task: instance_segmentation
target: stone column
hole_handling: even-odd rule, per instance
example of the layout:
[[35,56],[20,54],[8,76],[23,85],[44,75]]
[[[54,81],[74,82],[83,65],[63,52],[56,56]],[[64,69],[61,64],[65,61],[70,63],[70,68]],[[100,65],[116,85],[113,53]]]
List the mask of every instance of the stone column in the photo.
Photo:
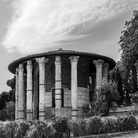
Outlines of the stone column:
[[102,72],[103,68],[102,70],[103,66],[104,60],[98,59],[100,60],[94,60],[93,63],[95,64],[96,68],[96,88],[97,90],[100,86],[102,79]]
[[27,71],[27,106],[26,104],[27,109],[26,111],[27,117],[28,122],[30,119],[30,122],[33,118],[32,102],[32,90],[33,92],[32,83],[32,61],[27,61],[27,67],[26,65]]
[[137,75],[137,94],[138,92],[138,59],[135,64]]
[[78,115],[77,110],[77,101],[78,103],[77,92],[78,87],[77,84],[77,65],[79,57],[80,56],[72,56],[70,57],[71,63],[71,99],[72,113],[72,119],[76,120]]
[[24,120],[25,118],[25,97],[24,82],[24,71],[23,64],[19,64],[19,106],[18,110],[19,108],[18,113],[19,116],[18,117],[19,120]]
[[55,110],[56,108],[55,112],[55,116],[61,116],[60,110],[61,108],[62,99],[61,98],[61,57],[60,56],[56,56],[55,59]]
[[37,58],[36,61],[38,62],[39,66],[39,120],[43,120],[41,121],[45,120],[45,63],[48,62],[48,59],[44,59],[46,58],[44,57],[40,58]]
[[15,120],[18,120],[18,116],[19,104],[19,77],[18,68],[16,68],[16,85],[15,98]]
[[33,87],[34,85],[33,92],[33,119],[36,119],[34,120],[38,119],[38,115],[39,103],[39,69],[40,68],[36,67],[35,63],[33,67],[34,67],[34,74],[33,81],[34,79],[34,83]]
[[106,82],[108,82],[108,74],[109,64],[108,63],[104,63],[103,66],[103,80]]

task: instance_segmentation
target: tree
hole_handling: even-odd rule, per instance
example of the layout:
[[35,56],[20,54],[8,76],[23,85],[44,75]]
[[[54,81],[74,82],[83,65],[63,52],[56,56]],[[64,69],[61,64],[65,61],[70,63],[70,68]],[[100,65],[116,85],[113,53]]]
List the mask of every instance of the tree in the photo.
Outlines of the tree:
[[112,107],[113,103],[118,103],[116,102],[120,100],[120,96],[118,92],[117,85],[116,83],[111,81],[109,82],[107,82],[103,81],[100,86],[97,90],[98,94],[98,96],[94,101],[89,104],[86,104],[82,106],[82,113],[83,117],[88,117],[98,115],[102,116],[106,116],[109,115],[109,109]]
[[122,69],[122,67],[120,61],[118,61],[114,69],[112,69],[109,73],[110,81],[115,82],[117,86],[118,94],[119,92],[120,98],[118,102],[117,101],[118,105],[124,104],[123,103],[124,99],[123,84],[123,77],[122,76],[124,75]]
[[15,103],[12,101],[11,101],[7,103],[6,106],[7,113],[9,121],[10,120],[14,120],[15,118]]
[[7,80],[7,83],[6,84],[10,87],[11,87],[12,90],[15,89],[15,77],[14,77],[11,79]]
[[[125,24],[124,30],[120,33],[122,33],[122,37],[121,35],[119,42],[121,49],[120,47],[121,55],[121,60],[122,68],[124,73],[123,74],[123,82],[126,94],[126,98],[129,103],[130,100],[129,93],[135,93],[137,91],[136,80],[136,74],[135,63],[138,58],[138,12],[136,9],[134,12],[133,10],[133,15],[130,21],[126,21]],[[129,87],[130,85],[130,91],[129,89],[128,85]]]
[[122,53],[121,58],[123,65],[125,68],[125,72],[127,73],[131,70],[135,63],[137,59],[138,53],[138,11],[135,10],[133,13],[133,16],[131,20],[130,21],[126,21],[125,25],[124,29],[125,28],[121,33],[122,33],[122,37],[121,35],[119,43],[121,48],[122,49],[120,49]]
[[2,92],[0,95],[0,110],[6,108],[6,103],[10,101],[9,94],[8,92]]
[[12,89],[9,91],[10,101],[14,101],[15,103],[15,86],[16,80],[15,82],[15,77],[14,77],[11,79],[7,80],[7,83],[6,84]]
[[[105,82],[101,83],[101,85],[99,89],[98,90],[100,95],[99,95],[98,99],[101,103],[101,111],[103,114],[104,112],[106,116],[107,115],[109,114],[109,110],[111,107],[113,102],[115,102],[115,103],[120,100],[120,96],[118,92],[117,84],[115,82],[111,82],[111,81],[109,82]],[[102,106],[104,107],[102,110]]]

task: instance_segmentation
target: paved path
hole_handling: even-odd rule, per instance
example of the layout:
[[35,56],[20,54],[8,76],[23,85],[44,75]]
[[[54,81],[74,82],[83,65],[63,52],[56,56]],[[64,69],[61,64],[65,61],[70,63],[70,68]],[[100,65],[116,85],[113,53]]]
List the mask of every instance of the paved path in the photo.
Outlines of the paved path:
[[[103,134],[99,136],[99,135],[86,136],[80,137],[76,137],[77,138],[100,138],[98,137],[105,138],[138,138],[138,130],[136,130],[134,131],[123,132],[117,133]],[[74,138],[75,138],[75,137],[74,137]]]
[[137,133],[123,135],[124,136],[112,137],[115,138],[138,138],[138,132],[135,132]]

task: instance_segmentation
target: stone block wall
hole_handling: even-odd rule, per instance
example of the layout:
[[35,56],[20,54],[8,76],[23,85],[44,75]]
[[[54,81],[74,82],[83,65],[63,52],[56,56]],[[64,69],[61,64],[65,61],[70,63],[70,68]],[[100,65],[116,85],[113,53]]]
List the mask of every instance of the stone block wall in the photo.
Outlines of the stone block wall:
[[64,89],[64,107],[71,107],[71,91],[66,89]]
[[54,117],[55,117],[55,109],[53,108],[46,107],[45,110],[45,119],[50,119]]
[[[78,107],[82,107],[84,104],[88,104],[89,102],[89,88],[78,87]],[[67,89],[64,89],[64,107],[71,107],[71,91]],[[45,107],[52,107],[52,92],[46,92],[46,98]]]
[[46,92],[46,96],[45,99],[46,99],[45,103],[45,107],[52,107],[52,92]]
[[[64,89],[64,107],[63,107],[60,109],[56,109],[52,107],[52,92],[46,92],[46,98],[45,105],[46,117],[47,119],[51,118],[55,116],[55,110],[59,110],[60,110],[60,111],[62,115],[62,117],[66,117],[71,118],[71,91],[68,89]],[[78,87],[78,117],[81,117],[82,111],[81,112],[81,108],[84,104],[88,104],[89,102],[89,88]],[[56,111],[57,114],[58,111]]]
[[[55,117],[55,112],[59,112],[61,113],[60,116],[69,118],[70,120],[71,118],[71,107],[69,108],[70,107],[66,107],[59,109],[52,108],[46,107],[45,110],[45,115],[46,119],[50,119],[54,117]],[[82,116],[82,112],[81,108],[78,108],[78,117],[81,117]],[[56,110],[57,111],[55,111],[55,110]]]
[[53,57],[49,57],[48,60],[47,64],[46,62],[45,71],[45,81],[46,79],[45,83],[47,93],[48,92],[52,90],[50,89],[55,87],[55,58]]
[[89,88],[78,87],[78,107],[82,107],[84,104],[88,104],[89,102]]

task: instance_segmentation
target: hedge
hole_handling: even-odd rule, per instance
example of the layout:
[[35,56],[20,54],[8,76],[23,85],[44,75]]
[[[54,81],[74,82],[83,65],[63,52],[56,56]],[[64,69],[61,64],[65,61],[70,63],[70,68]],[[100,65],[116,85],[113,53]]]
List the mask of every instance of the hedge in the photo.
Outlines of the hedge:
[[108,117],[104,117],[94,116],[89,118],[83,119],[77,119],[76,121],[72,120],[68,120],[67,118],[55,118],[50,121],[12,121],[0,122],[0,138],[64,138],[75,137],[91,135],[103,134],[108,133],[123,132],[127,131],[138,130],[138,119],[137,117],[133,115],[128,115],[130,116],[125,116],[113,117],[115,116]]

